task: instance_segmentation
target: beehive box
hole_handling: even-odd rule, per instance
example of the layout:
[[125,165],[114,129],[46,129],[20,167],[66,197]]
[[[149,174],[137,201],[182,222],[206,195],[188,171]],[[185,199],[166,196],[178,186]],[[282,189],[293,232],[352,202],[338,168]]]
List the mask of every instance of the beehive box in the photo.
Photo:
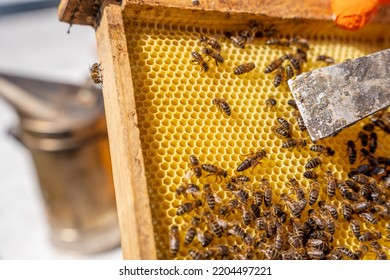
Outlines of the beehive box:
[[[197,238],[188,246],[182,245],[193,215],[203,217],[197,231],[203,232],[210,229],[209,221],[204,218],[204,212],[209,211],[202,186],[210,183],[213,192],[220,198],[212,212],[214,219],[224,219],[217,210],[237,196],[225,188],[231,180],[231,176],[245,174],[251,179],[251,183],[241,187],[250,192],[261,189],[261,179],[268,179],[272,190],[272,204],[281,203],[280,195],[287,192],[295,199],[288,181],[293,177],[299,182],[308,197],[311,181],[303,176],[306,163],[318,154],[308,149],[312,144],[306,132],[299,130],[287,101],[292,97],[285,82],[277,88],[273,85],[274,74],[265,74],[264,69],[273,60],[288,52],[295,52],[295,47],[270,47],[265,44],[265,38],[256,38],[242,49],[234,47],[229,40],[224,39],[224,33],[245,30],[250,20],[277,28],[279,38],[298,36],[309,40],[308,61],[304,64],[303,72],[326,65],[315,60],[316,56],[324,54],[331,56],[338,62],[358,57],[390,47],[389,23],[380,19],[358,32],[345,32],[332,25],[328,1],[305,1],[292,5],[287,1],[253,3],[200,1],[200,6],[193,6],[191,1],[128,1],[120,5],[113,1],[62,1],[59,10],[61,20],[74,24],[90,24],[96,27],[97,40],[103,75],[103,86],[119,218],[121,227],[123,255],[127,259],[191,259],[189,251],[203,252],[220,244],[240,248],[234,257],[244,257],[249,248],[256,251],[253,257],[266,258],[266,249],[274,246],[275,236],[268,237],[256,250],[227,229],[220,238],[215,237],[207,248],[202,248]],[[348,171],[366,162],[359,154],[355,164],[349,165],[346,142],[352,140],[360,150],[358,134],[368,119],[345,130],[335,137],[318,142],[335,150],[335,156],[319,155],[323,163],[315,169],[321,185],[319,199],[335,206],[340,216],[336,222],[336,231],[330,247],[345,247],[355,252],[361,243],[352,233],[349,222],[343,220],[341,206],[344,200],[339,191],[330,199],[326,192],[325,172],[330,170],[339,181],[348,180]],[[200,65],[191,62],[191,52],[201,50],[200,35],[217,37],[222,45],[221,54],[226,61],[218,66],[209,60],[210,71],[201,71]],[[286,140],[277,136],[273,129],[277,118],[284,118],[292,124],[293,137],[306,140],[308,145],[299,149],[282,149],[282,143]],[[212,164],[227,171],[228,177],[208,176],[204,169],[202,178],[188,177],[189,155],[195,155],[202,164]],[[268,155],[260,164],[241,173],[235,170],[245,158],[245,154],[264,149]],[[367,223],[360,218],[363,232],[367,230],[379,230],[383,236],[379,241],[382,246],[389,246],[385,229],[389,218],[376,216],[380,221],[376,224]],[[261,235],[253,221],[247,226],[243,225],[240,209],[225,218],[228,223],[237,223],[250,236],[257,238]],[[178,225],[181,243],[178,255],[171,255],[169,248],[169,233],[171,225]],[[390,157],[390,145],[383,131],[378,130],[378,146],[374,156]],[[201,188],[200,194],[177,194],[176,189],[185,182],[198,184]],[[176,215],[181,204],[198,199],[204,202],[202,206],[182,215]],[[224,114],[211,102],[215,98],[225,98],[231,107],[231,117]],[[238,76],[233,74],[234,67],[247,62],[254,62],[257,67],[248,73]],[[318,201],[312,206],[307,205],[300,220],[307,219],[309,209],[319,209]],[[265,100],[273,97],[278,104],[274,107],[267,106]],[[289,218],[283,226],[287,232],[292,230]],[[261,205],[262,214],[274,209]],[[370,259],[377,257],[373,251],[363,257]],[[284,208],[288,218],[292,217],[289,208]],[[283,248],[289,251],[287,242]],[[390,191],[383,190],[388,197]]]

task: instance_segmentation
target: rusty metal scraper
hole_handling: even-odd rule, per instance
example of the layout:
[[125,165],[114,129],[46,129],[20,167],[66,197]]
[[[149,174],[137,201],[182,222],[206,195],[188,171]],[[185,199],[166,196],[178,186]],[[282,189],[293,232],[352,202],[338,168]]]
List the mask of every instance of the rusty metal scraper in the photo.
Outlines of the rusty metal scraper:
[[349,126],[365,117],[378,111],[390,105],[390,49],[382,51],[352,60],[319,69],[299,75],[293,80],[288,81],[289,86],[293,94],[306,126],[312,140],[315,141],[335,134],[344,128]]

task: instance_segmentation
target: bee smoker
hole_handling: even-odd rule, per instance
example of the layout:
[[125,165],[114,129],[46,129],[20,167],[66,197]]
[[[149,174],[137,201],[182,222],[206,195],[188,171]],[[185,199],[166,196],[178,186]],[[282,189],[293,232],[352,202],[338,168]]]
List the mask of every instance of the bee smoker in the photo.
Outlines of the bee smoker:
[[20,118],[20,124],[10,131],[31,153],[44,199],[51,231],[51,236],[55,245],[61,248],[83,253],[93,253],[113,248],[120,244],[120,236],[118,224],[106,127],[104,113],[103,101],[100,91],[90,87],[81,89],[75,86],[36,81],[29,79],[10,77],[5,80],[0,77],[0,94],[15,107]]

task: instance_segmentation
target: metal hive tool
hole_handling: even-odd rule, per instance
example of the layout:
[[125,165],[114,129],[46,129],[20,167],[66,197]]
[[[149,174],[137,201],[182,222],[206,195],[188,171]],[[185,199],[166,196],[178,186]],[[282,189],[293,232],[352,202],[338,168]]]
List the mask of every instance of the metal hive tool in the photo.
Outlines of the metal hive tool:
[[334,135],[344,128],[390,105],[390,49],[382,51],[352,60],[304,73],[289,81],[289,86],[297,102],[298,107],[304,120],[311,138],[314,141]]

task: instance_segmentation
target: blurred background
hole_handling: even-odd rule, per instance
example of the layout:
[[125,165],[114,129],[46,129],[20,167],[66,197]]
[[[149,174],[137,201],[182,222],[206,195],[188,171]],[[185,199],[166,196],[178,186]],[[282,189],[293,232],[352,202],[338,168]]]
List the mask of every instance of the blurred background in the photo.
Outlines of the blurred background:
[[[79,167],[84,171],[78,172],[78,162],[73,169],[62,175],[61,164],[66,161],[67,166],[77,158],[88,159],[88,150],[82,154],[78,152],[85,143],[80,144],[78,150],[69,150],[59,153],[41,153],[46,157],[42,161],[37,160],[37,154],[19,142],[10,134],[10,130],[17,128],[24,112],[17,113],[14,107],[0,95],[0,259],[122,259],[117,228],[112,227],[114,236],[109,241],[107,246],[90,250],[84,248],[72,250],[61,244],[53,242],[53,236],[60,234],[54,230],[56,219],[76,220],[75,227],[61,232],[61,237],[66,236],[68,242],[74,242],[78,227],[84,230],[89,227],[87,222],[91,220],[88,213],[91,209],[57,209],[62,207],[59,202],[51,203],[56,199],[51,190],[45,190],[53,178],[47,178],[42,173],[52,172],[63,183],[62,178],[71,178],[73,173],[81,173],[81,177],[86,176],[83,167]],[[57,20],[57,7],[60,1],[18,0],[0,0],[0,76],[9,75],[14,77],[13,84],[19,85],[18,79],[30,78],[23,88],[25,93],[34,92],[40,92],[40,81],[48,82],[53,89],[60,89],[69,84],[72,107],[78,99],[84,101],[83,105],[77,107],[78,116],[83,114],[80,108],[86,108],[84,100],[94,99],[89,104],[101,104],[98,86],[93,89],[95,95],[89,95],[76,89],[85,85],[89,79],[89,66],[98,61],[96,50],[95,31],[90,27],[74,25],[67,35],[68,25]],[[88,192],[99,192],[91,188],[79,193],[72,190],[71,202],[80,199],[79,203],[83,205],[83,200],[88,200],[93,210],[96,199]],[[66,94],[53,92],[54,98],[49,97],[49,102],[55,102],[54,109],[62,110],[65,115],[68,111],[60,107]],[[96,205],[96,211],[111,206],[102,195]],[[51,93],[39,94],[38,102],[43,100]],[[49,166],[51,161],[53,168],[36,168],[44,163]],[[66,186],[59,194],[66,195],[68,189]],[[52,215],[51,211],[61,211],[60,216]],[[42,138],[48,137],[47,131],[38,136]],[[61,184],[54,184],[53,188],[64,188]],[[34,90],[30,84],[37,79],[37,81]],[[104,238],[94,240],[100,243],[105,243]],[[77,191],[84,188],[81,184]],[[69,213],[69,211],[79,211],[76,213]],[[73,186],[79,183],[71,182]],[[78,217],[83,212],[83,217]],[[42,186],[42,180],[46,185]]]

